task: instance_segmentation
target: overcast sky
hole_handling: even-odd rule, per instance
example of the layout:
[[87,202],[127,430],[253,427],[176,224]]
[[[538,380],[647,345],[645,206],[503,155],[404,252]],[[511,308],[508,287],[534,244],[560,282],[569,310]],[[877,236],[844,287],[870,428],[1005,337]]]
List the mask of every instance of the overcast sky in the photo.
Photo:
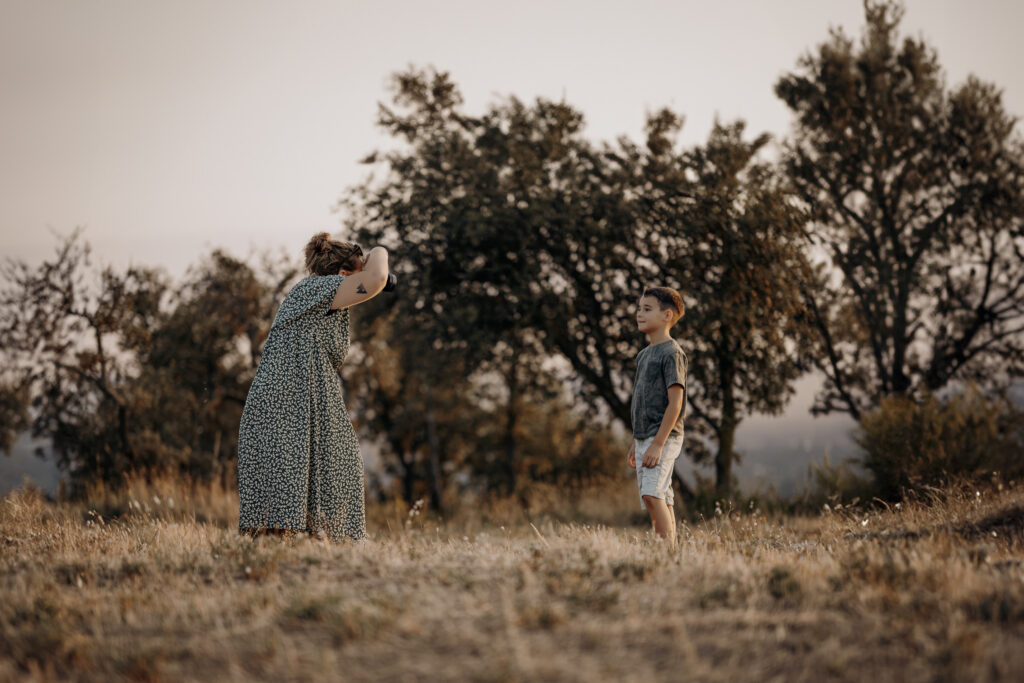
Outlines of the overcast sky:
[[[623,133],[639,139],[645,113],[666,104],[685,114],[684,143],[703,141],[715,116],[747,118],[752,132],[786,133],[791,118],[772,92],[774,82],[835,25],[857,35],[863,22],[861,0],[538,1],[353,2],[0,0],[0,234],[3,254],[37,261],[53,249],[52,229],[64,233],[82,225],[101,262],[163,265],[175,276],[214,246],[225,246],[242,256],[254,247],[284,247],[296,253],[313,232],[340,226],[332,207],[345,188],[360,181],[367,169],[356,161],[385,141],[374,125],[377,102],[388,99],[388,75],[411,64],[449,70],[473,112],[500,96],[564,98],[584,112],[592,140],[610,140]],[[1019,30],[1024,24],[1024,3],[1011,0],[913,0],[908,3],[903,32],[925,36],[936,49],[953,85],[972,72],[1003,87],[1008,110],[1024,115],[1024,84],[1019,66]]]

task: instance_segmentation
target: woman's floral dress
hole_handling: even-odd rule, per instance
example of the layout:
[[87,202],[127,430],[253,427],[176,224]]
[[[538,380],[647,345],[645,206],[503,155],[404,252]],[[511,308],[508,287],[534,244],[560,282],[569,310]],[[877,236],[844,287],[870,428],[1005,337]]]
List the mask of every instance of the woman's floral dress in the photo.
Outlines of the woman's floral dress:
[[260,529],[288,529],[324,533],[332,540],[365,538],[365,524],[363,464],[356,435],[344,402],[338,371],[349,349],[349,310],[329,309],[343,276],[309,276],[295,285],[279,307],[264,347],[259,366],[249,391],[240,424],[238,450],[239,529],[245,533]]

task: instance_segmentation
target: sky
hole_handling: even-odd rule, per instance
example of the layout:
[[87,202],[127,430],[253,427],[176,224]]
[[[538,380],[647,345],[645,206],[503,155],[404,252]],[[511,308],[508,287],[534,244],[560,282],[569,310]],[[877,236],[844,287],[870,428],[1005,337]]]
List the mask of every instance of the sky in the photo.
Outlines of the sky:
[[[750,131],[786,135],[791,117],[772,91],[774,82],[836,25],[856,35],[863,23],[861,0],[562,1],[328,2],[83,0],[0,0],[0,243],[4,255],[36,262],[53,251],[54,236],[82,226],[100,261],[164,266],[174,276],[215,246],[240,254],[269,247],[298,251],[312,233],[341,227],[333,207],[346,188],[360,182],[369,170],[357,160],[388,142],[374,124],[377,102],[389,100],[388,76],[413,64],[449,71],[465,96],[467,110],[478,112],[501,96],[563,98],[585,113],[589,138],[609,141],[623,134],[640,140],[645,113],[667,104],[688,118],[681,140],[688,145],[705,139],[714,119],[746,118]],[[1024,3],[1013,0],[915,0],[907,3],[903,33],[924,36],[936,49],[953,85],[972,72],[1003,87],[1008,110],[1024,115],[1024,78],[1018,68],[1018,28],[1024,24]]]
[[[342,219],[333,209],[346,188],[362,182],[369,169],[357,161],[388,141],[374,124],[378,103],[389,101],[389,76],[411,65],[448,71],[463,94],[468,112],[478,112],[501,97],[564,99],[584,113],[590,139],[609,142],[622,134],[640,140],[645,114],[667,105],[686,116],[681,142],[694,145],[706,138],[714,119],[746,118],[751,137],[763,130],[784,138],[792,118],[773,92],[774,83],[836,26],[858,36],[863,23],[862,0],[678,0],[490,2],[483,0],[341,2],[299,1],[0,0],[0,255],[36,263],[53,252],[55,237],[81,226],[99,264],[160,266],[176,277],[216,246],[242,256],[261,249],[288,250],[296,256],[310,236],[319,230],[338,231]],[[973,74],[1001,86],[1008,111],[1024,115],[1024,76],[1019,68],[1019,28],[1024,25],[1024,3],[1016,0],[908,0],[902,33],[925,38],[937,50],[951,87]],[[814,382],[805,381],[790,413],[805,416]],[[746,435],[763,422],[751,420]]]

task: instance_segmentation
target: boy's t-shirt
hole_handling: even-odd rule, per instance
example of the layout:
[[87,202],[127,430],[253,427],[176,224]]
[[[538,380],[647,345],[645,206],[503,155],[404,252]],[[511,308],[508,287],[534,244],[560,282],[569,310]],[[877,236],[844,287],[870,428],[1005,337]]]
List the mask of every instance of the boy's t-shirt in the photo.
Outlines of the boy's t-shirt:
[[686,382],[687,360],[685,354],[675,341],[671,339],[661,343],[647,346],[637,354],[637,368],[631,406],[633,434],[634,438],[640,440],[655,436],[660,428],[663,417],[668,407],[668,388],[674,384],[683,386],[683,406],[670,435],[682,437],[684,420],[686,409]]

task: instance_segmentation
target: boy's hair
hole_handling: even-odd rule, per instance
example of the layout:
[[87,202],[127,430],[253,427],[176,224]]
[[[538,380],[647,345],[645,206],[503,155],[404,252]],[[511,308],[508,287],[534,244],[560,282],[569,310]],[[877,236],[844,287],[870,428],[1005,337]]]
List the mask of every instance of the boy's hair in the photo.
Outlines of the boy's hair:
[[666,310],[671,309],[673,312],[673,317],[671,323],[673,325],[684,316],[685,311],[681,296],[676,290],[666,287],[654,286],[645,288],[640,298],[651,297],[657,299],[661,310]]

